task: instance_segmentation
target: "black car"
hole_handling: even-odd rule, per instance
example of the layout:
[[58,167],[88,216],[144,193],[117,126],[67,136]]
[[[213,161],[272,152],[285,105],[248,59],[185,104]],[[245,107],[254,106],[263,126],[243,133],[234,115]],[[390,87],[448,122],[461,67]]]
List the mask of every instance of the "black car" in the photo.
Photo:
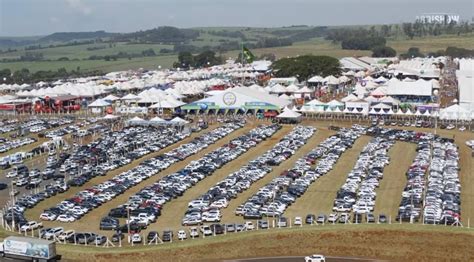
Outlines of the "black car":
[[315,223],[316,217],[314,214],[308,214],[305,219],[305,223],[307,224],[311,224]]
[[114,230],[118,228],[119,226],[119,220],[116,218],[109,217],[105,217],[101,219],[100,224],[100,230]]
[[366,217],[367,224],[368,223],[373,223],[375,222],[375,218],[373,214],[372,213],[368,213]]
[[0,183],[0,190],[3,190],[8,188],[8,185],[5,183]]
[[159,233],[156,231],[150,231],[147,236],[147,242],[154,241],[158,239],[159,237]]
[[387,218],[385,214],[380,214],[378,219],[379,223],[387,223]]
[[165,242],[170,242],[172,240],[173,236],[173,231],[169,230],[165,230],[163,233],[162,237],[162,241]]
[[119,242],[125,238],[123,237],[125,237],[123,233],[119,232],[118,232],[114,234],[113,235],[111,241],[115,243]]
[[225,230],[224,226],[220,224],[212,224],[211,226],[210,224],[211,231],[212,229],[213,233],[218,234],[223,234]]
[[353,223],[359,224],[357,223],[362,223],[363,219],[363,218],[362,214],[356,213],[354,213],[353,219]]

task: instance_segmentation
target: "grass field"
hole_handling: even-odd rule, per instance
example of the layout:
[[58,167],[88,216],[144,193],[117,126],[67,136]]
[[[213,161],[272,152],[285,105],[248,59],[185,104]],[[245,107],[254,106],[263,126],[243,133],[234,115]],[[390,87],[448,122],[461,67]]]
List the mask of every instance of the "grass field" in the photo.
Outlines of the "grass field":
[[[132,60],[120,59],[116,61],[94,60],[82,60],[92,55],[111,55],[119,52],[138,53],[146,49],[152,48],[158,54],[160,49],[165,48],[172,49],[172,46],[155,44],[135,44],[129,45],[122,43],[118,43],[112,48],[99,43],[95,44],[64,47],[50,48],[32,51],[43,53],[46,59],[56,59],[66,56],[72,59],[81,59],[77,61],[57,61],[23,62],[0,63],[0,69],[9,68],[13,71],[23,68],[27,68],[32,72],[40,70],[56,70],[63,67],[69,71],[78,69],[84,70],[101,70],[105,72],[143,68],[148,69],[157,69],[159,65],[163,68],[170,68],[177,59],[177,54],[161,55],[155,57],[133,58]],[[320,38],[315,38],[308,41],[294,43],[292,46],[269,48],[255,49],[251,50],[256,56],[267,53],[274,53],[277,58],[291,57],[308,54],[333,56],[339,58],[349,56],[370,56],[372,51],[354,50],[343,50],[339,45]],[[449,46],[453,46],[472,49],[472,44],[474,40],[474,34],[468,35],[446,35],[434,37],[415,38],[411,40],[403,38],[388,39],[387,45],[393,47],[399,54],[404,53],[411,47],[419,47],[422,53],[444,50]],[[229,38],[214,36],[203,32],[199,38],[191,43],[196,46],[214,46],[219,44],[219,40],[237,40]],[[243,28],[226,28],[226,30],[241,30],[250,38],[259,39],[269,34],[270,29],[258,28],[247,31]],[[24,54],[24,50],[12,53],[0,54],[0,58],[14,58]],[[224,58],[236,58],[240,51],[236,50],[223,53]],[[88,52],[87,47],[98,46],[104,45],[108,48]]]
[[304,218],[307,214],[313,214],[317,215],[322,213],[327,215],[332,212],[333,203],[337,192],[343,184],[347,177],[347,175],[353,168],[360,153],[364,147],[370,140],[371,138],[367,136],[362,136],[354,143],[353,147],[344,152],[333,169],[310,186],[305,194],[300,198],[291,206],[288,209],[285,213],[288,217],[292,217],[299,216]]
[[315,253],[319,253],[329,256],[344,256],[374,258],[395,261],[463,261],[474,261],[474,231],[459,228],[445,227],[437,227],[405,224],[401,225],[372,225],[360,224],[358,225],[344,225],[306,226],[301,228],[262,230],[228,235],[155,246],[140,246],[108,249],[104,248],[57,245],[58,253],[63,255],[65,262],[86,261],[153,261],[180,261],[220,261],[224,259],[228,259],[272,256],[303,256]]
[[416,145],[411,143],[401,142],[396,142],[393,147],[389,151],[389,155],[391,159],[396,159],[396,161],[391,161],[389,165],[384,168],[384,176],[380,183],[379,187],[376,191],[377,195],[374,211],[374,215],[380,214],[384,214],[394,219],[398,213],[398,209],[401,198],[401,194],[406,184],[407,180],[405,174],[408,168],[412,163],[416,155]]

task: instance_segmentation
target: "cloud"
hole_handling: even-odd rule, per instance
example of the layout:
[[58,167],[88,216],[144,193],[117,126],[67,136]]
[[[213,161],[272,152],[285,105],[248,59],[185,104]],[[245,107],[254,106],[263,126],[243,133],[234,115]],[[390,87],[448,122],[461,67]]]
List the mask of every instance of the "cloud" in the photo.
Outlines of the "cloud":
[[52,23],[56,23],[60,22],[60,19],[56,17],[52,16],[54,17],[49,17],[49,21]]
[[72,8],[81,13],[84,15],[88,15],[91,14],[92,10],[89,6],[88,6],[81,0],[66,0],[67,4]]

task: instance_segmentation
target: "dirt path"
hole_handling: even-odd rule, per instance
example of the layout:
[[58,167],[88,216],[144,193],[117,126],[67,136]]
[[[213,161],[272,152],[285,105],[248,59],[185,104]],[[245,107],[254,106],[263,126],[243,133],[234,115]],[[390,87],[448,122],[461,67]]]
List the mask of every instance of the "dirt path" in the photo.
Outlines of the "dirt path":
[[393,221],[398,213],[398,209],[401,199],[401,194],[406,184],[406,178],[405,174],[416,155],[416,145],[412,143],[400,142],[396,142],[389,151],[390,160],[391,160],[389,165],[385,167],[383,179],[380,182],[379,188],[376,191],[377,194],[374,212],[376,216],[381,213],[391,217]]
[[189,202],[207,191],[211,187],[226,177],[233,172],[238,171],[241,167],[273,147],[279,140],[278,137],[283,137],[293,129],[289,126],[285,126],[273,135],[271,139],[264,141],[255,147],[251,149],[233,161],[229,162],[220,169],[219,169],[211,176],[207,177],[192,188],[187,191],[183,196],[165,205],[164,212],[157,222],[157,223],[149,228],[157,230],[158,228],[162,229],[167,228],[176,230],[177,229],[182,228],[181,223],[182,218]]
[[[43,210],[57,204],[61,201],[65,199],[69,198],[73,196],[77,193],[83,190],[103,182],[107,180],[120,173],[130,169],[138,165],[145,160],[152,158],[164,153],[168,152],[173,149],[178,147],[182,144],[189,142],[196,137],[202,134],[210,131],[218,127],[218,125],[213,125],[207,129],[193,134],[178,143],[173,144],[158,151],[147,155],[134,161],[128,165],[119,168],[111,171],[106,174],[106,176],[99,176],[92,179],[86,183],[82,186],[78,187],[73,187],[63,194],[59,194],[39,203],[36,207],[32,209],[28,209],[25,213],[25,217],[29,220],[38,220],[39,216]],[[63,226],[63,223],[53,222],[45,222],[44,225],[47,226],[59,225]],[[90,214],[96,212],[94,210],[78,222],[78,224],[85,220]],[[122,195],[128,195],[127,191],[126,193]],[[76,226],[76,223],[72,224]]]
[[303,196],[296,201],[293,205],[289,207],[285,213],[289,217],[299,216],[304,218],[308,214],[313,214],[317,215],[321,213],[328,215],[332,210],[334,200],[337,192],[347,178],[347,174],[351,171],[360,153],[365,145],[370,141],[371,137],[366,136],[362,136],[354,142],[353,147],[344,152],[332,170],[311,185]]
[[328,137],[328,130],[320,130],[318,129],[314,135],[310,138],[306,144],[302,147],[291,157],[278,166],[273,168],[273,170],[262,179],[253,184],[249,189],[238,195],[236,199],[231,200],[228,207],[222,211],[222,222],[229,223],[242,222],[243,218],[234,214],[235,209],[244,202],[255,193],[262,187],[268,183],[274,178],[280,175],[284,171],[293,167],[294,163],[300,158],[308,153]]

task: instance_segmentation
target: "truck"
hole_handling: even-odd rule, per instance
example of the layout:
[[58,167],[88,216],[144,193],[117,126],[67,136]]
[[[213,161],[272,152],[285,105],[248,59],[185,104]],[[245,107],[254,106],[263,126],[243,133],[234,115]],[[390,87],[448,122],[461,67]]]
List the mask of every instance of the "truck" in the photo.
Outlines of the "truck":
[[38,239],[29,237],[13,236],[9,236],[4,239],[0,244],[0,253],[2,257],[21,260],[37,262],[53,262],[61,260],[61,256],[56,254],[56,246],[54,241],[50,241],[42,239]]

